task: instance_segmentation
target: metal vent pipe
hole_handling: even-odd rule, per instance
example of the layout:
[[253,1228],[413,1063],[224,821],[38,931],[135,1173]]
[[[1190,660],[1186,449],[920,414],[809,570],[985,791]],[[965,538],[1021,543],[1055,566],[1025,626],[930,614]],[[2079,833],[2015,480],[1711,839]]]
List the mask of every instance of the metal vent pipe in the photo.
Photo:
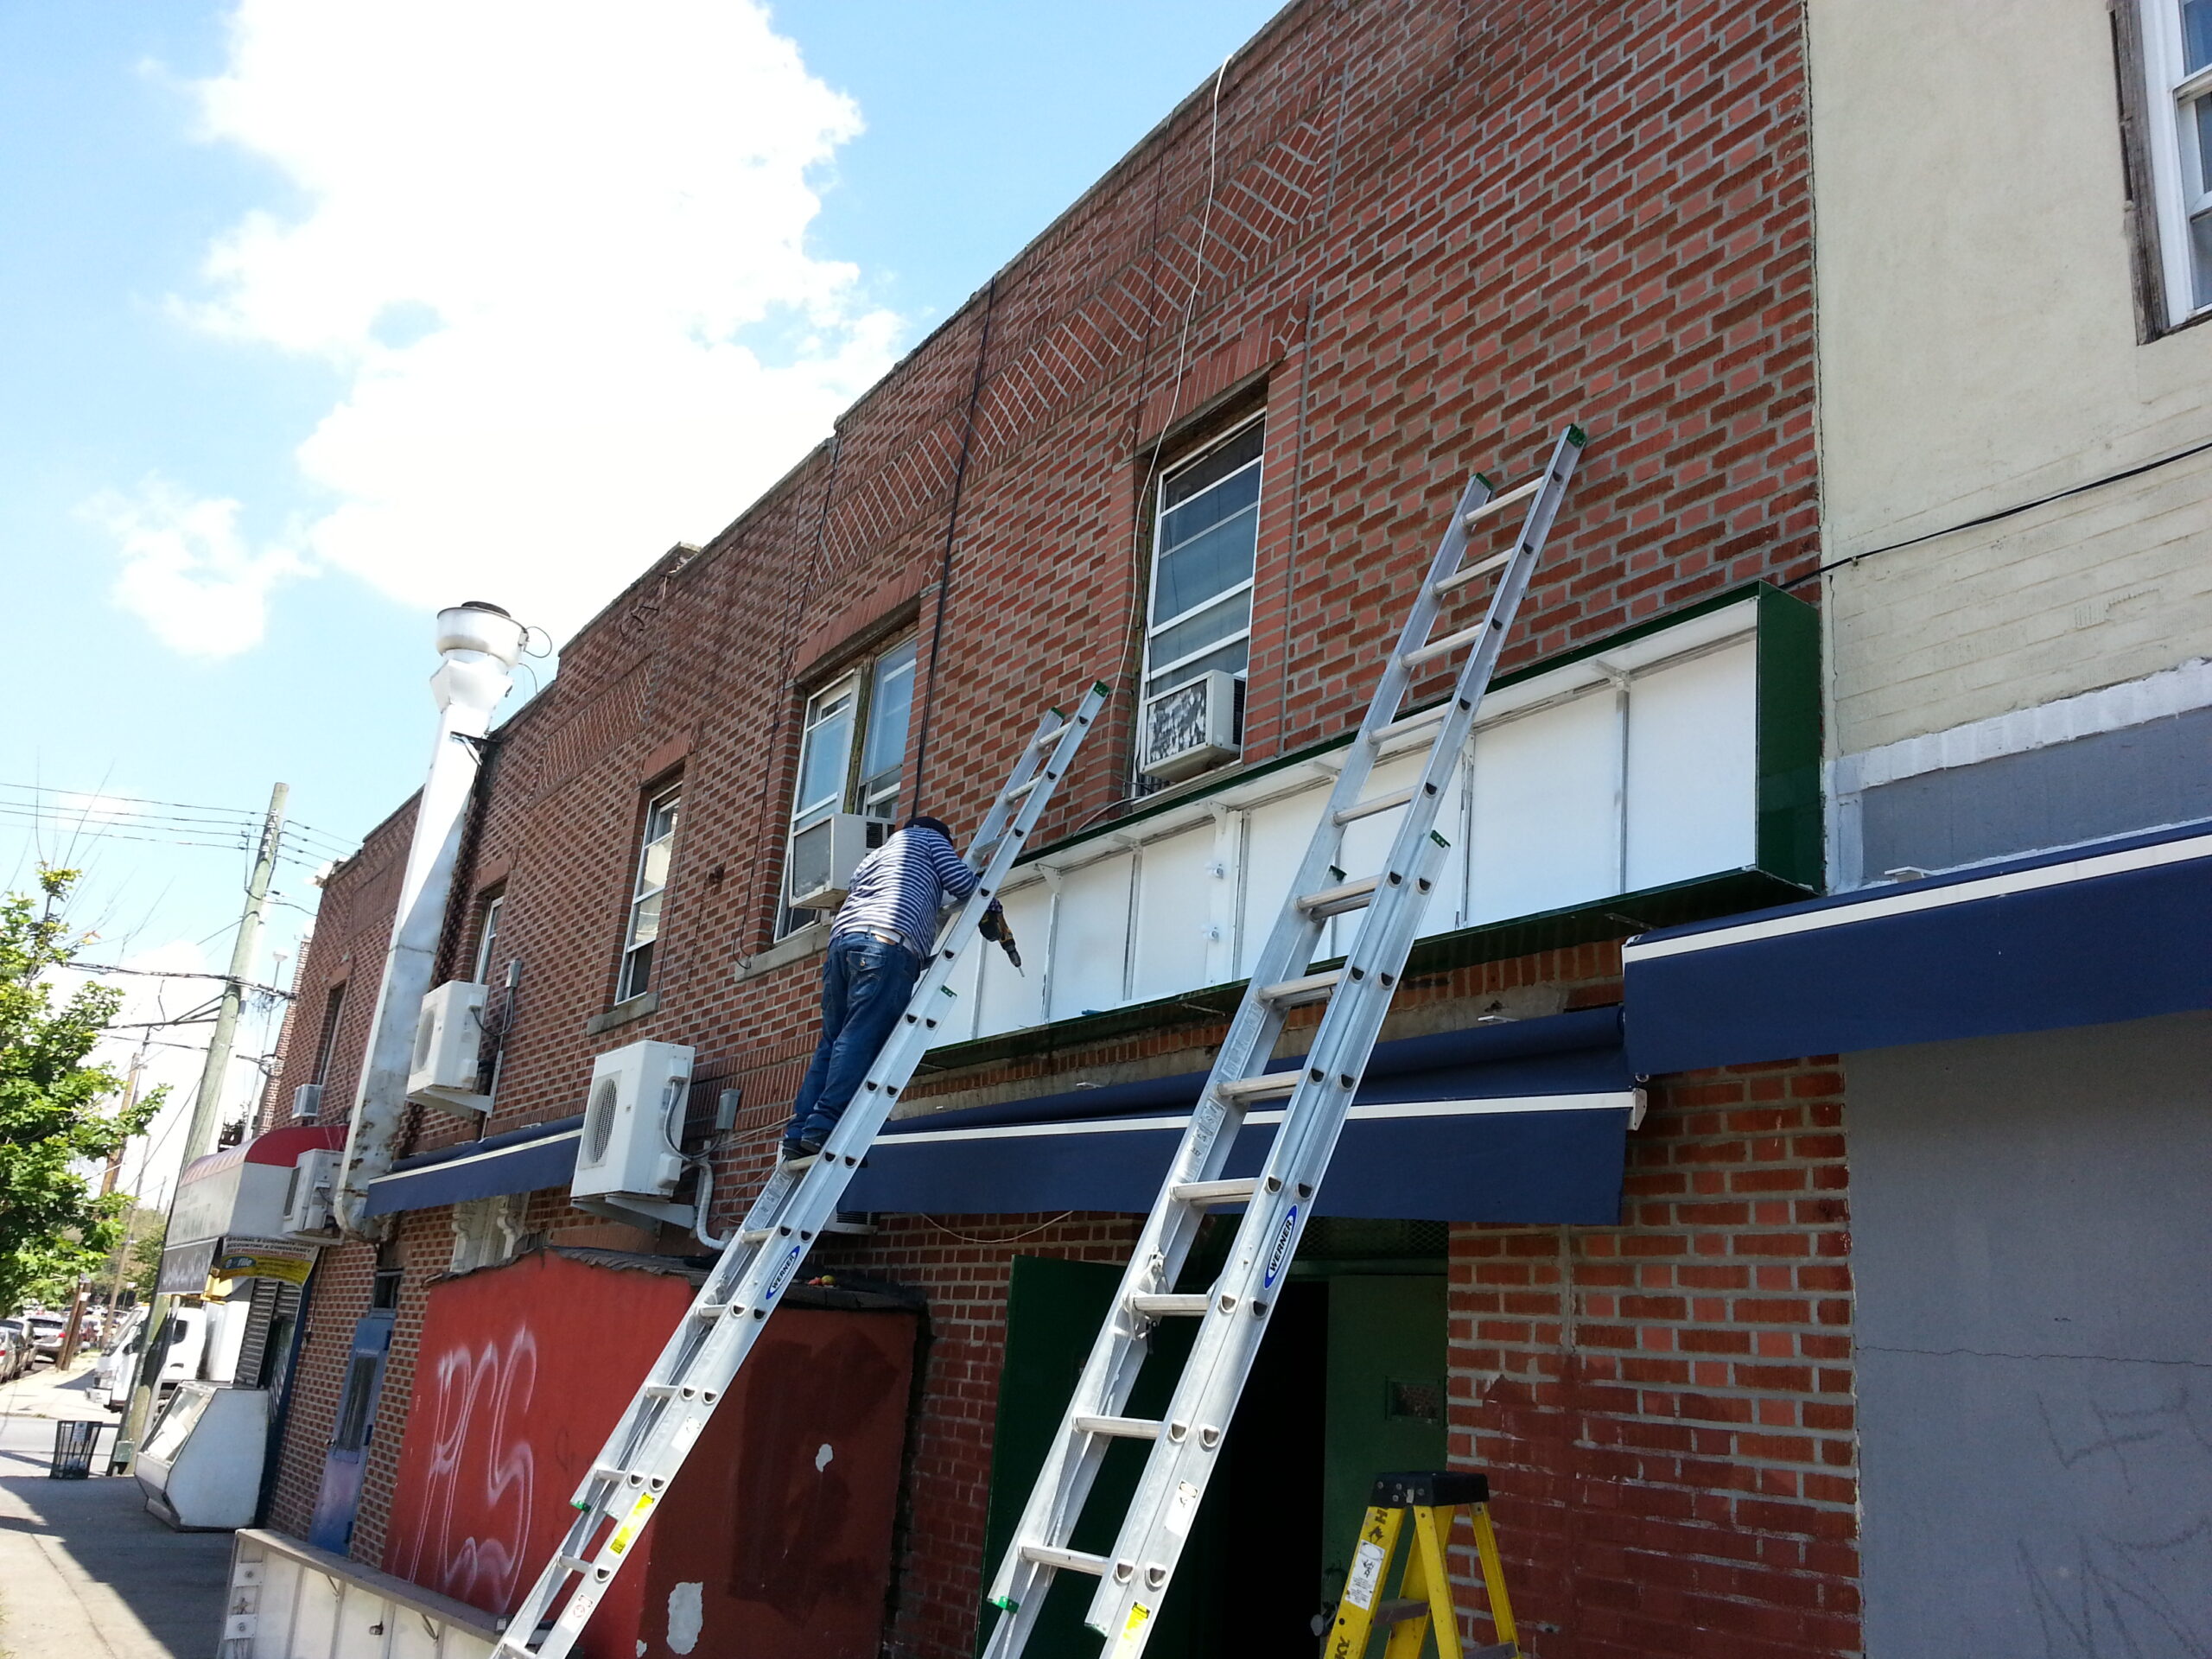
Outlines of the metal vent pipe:
[[361,1233],[369,1182],[389,1170],[404,1112],[406,1084],[423,998],[429,990],[467,809],[481,760],[480,743],[494,710],[508,693],[525,635],[524,628],[498,606],[471,601],[437,613],[436,647],[444,660],[429,682],[441,715],[429,767],[420,797],[362,1070],[352,1112],[335,1207],[341,1224],[348,1233]]

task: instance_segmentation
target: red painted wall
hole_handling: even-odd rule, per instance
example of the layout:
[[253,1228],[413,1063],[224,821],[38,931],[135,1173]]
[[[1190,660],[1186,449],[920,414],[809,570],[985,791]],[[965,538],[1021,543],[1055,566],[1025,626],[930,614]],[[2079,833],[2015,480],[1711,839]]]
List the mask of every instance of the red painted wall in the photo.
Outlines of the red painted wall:
[[[590,1623],[581,1648],[594,1659],[702,1653],[721,1659],[874,1659],[880,1637],[914,1351],[915,1319],[906,1313],[790,1307],[779,1313]],[[548,1251],[438,1284],[430,1290],[383,1559],[385,1571],[499,1614],[512,1610],[572,1518],[566,1503],[692,1296],[685,1276],[602,1266]]]

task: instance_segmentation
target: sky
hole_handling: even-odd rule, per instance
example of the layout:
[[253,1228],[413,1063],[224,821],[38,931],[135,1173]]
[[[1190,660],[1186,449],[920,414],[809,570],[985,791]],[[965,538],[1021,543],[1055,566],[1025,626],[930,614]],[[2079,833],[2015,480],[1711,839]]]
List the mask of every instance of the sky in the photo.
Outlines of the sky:
[[[125,1182],[157,1198],[172,1175],[207,1026],[164,1023],[196,1012],[228,957],[258,820],[276,781],[291,791],[275,898],[251,979],[283,985],[312,916],[316,868],[346,851],[419,783],[432,734],[430,616],[442,604],[490,599],[540,630],[517,701],[557,671],[557,644],[673,542],[711,537],[828,432],[832,420],[1266,22],[1278,0],[626,0],[620,5],[486,0],[105,0],[95,7],[0,0],[0,886],[21,890],[43,860],[84,869],[73,915],[128,996],[112,1053],[135,1049],[177,1099],[125,1164]],[[227,1095],[233,1109],[256,1096],[282,1002],[250,1001]]]

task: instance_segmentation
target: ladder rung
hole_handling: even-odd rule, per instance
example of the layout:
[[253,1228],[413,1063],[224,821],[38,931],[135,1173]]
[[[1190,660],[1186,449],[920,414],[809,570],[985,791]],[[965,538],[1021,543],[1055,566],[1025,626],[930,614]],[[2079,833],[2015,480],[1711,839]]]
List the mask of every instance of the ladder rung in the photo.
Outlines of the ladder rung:
[[641,1395],[657,1396],[665,1398],[676,1397],[681,1391],[681,1384],[647,1382],[639,1390]]
[[1398,738],[1432,726],[1441,724],[1452,710],[1452,702],[1447,702],[1403,717],[1377,728],[1369,741],[1378,747]]
[[1463,528],[1471,531],[1480,520],[1535,493],[1549,476],[1549,468],[1545,472],[1502,494],[1494,496],[1482,505],[1469,512],[1462,520]]
[[1427,1616],[1431,1611],[1429,1604],[1424,1599],[1397,1598],[1385,1600],[1378,1604],[1371,1618],[1371,1624],[1390,1626],[1417,1618]]
[[1067,722],[1063,722],[1040,732],[1033,738],[1028,747],[1033,748],[1047,747],[1057,741],[1067,728]]
[[1114,1416],[1082,1414],[1072,1418],[1072,1427],[1079,1432],[1129,1440],[1157,1440],[1165,1426],[1159,1421]]
[[1252,1077],[1226,1080],[1216,1085],[1216,1095],[1230,1101],[1248,1101],[1256,1099],[1286,1097],[1294,1090],[1299,1075],[1294,1070],[1262,1074]]
[[1447,594],[1510,564],[1517,548],[1488,556],[1471,564],[1465,566],[1437,582],[1434,591],[1440,595]]
[[1298,1006],[1324,1000],[1333,992],[1342,980],[1342,969],[1333,969],[1264,987],[1258,993],[1259,996],[1271,1004],[1284,1007]]
[[737,1304],[728,1303],[696,1303],[690,1312],[694,1318],[710,1319],[719,1317]]
[[592,1563],[587,1560],[562,1553],[556,1558],[559,1565],[567,1571],[579,1574],[587,1574],[592,1570]]
[[1148,1317],[1200,1317],[1205,1314],[1211,1305],[1211,1293],[1191,1294],[1133,1294],[1128,1302],[1132,1311]]
[[1429,642],[1404,654],[1400,660],[1408,669],[1414,668],[1478,640],[1484,635],[1489,625],[1485,622]]
[[1363,907],[1370,903],[1380,877],[1371,876],[1347,882],[1301,897],[1298,902],[1300,908],[1316,917],[1324,917]]
[[1346,808],[1338,810],[1333,815],[1336,823],[1342,825],[1405,805],[1414,798],[1416,786],[1410,786],[1361,800]]
[[1198,1206],[1247,1201],[1255,1194],[1257,1187],[1256,1177],[1172,1184],[1167,1191],[1171,1199]]
[[748,1245],[764,1243],[775,1236],[778,1230],[773,1228],[756,1228],[740,1230],[736,1243]]
[[1024,1543],[1020,1550],[1024,1558],[1038,1565],[1083,1573],[1103,1579],[1110,1565],[1106,1557],[1045,1544]]
[[1024,798],[1047,779],[1048,773],[1040,769],[1022,784],[1008,790],[1006,798],[1009,802]]

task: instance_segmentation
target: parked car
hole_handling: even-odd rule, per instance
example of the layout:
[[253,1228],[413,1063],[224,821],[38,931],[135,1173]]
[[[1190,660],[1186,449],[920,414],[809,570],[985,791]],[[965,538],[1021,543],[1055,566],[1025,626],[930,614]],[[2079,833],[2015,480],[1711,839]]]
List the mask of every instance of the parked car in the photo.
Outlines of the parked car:
[[31,1349],[28,1334],[12,1321],[0,1323],[0,1383],[12,1380],[29,1369],[31,1363]]
[[106,1345],[95,1368],[94,1391],[109,1411],[119,1413],[125,1410],[137,1383],[144,1351],[145,1330],[145,1309],[137,1306],[120,1316],[112,1325],[113,1339]]
[[32,1343],[37,1357],[50,1361],[58,1361],[67,1322],[62,1315],[51,1313],[32,1313],[29,1318]]

